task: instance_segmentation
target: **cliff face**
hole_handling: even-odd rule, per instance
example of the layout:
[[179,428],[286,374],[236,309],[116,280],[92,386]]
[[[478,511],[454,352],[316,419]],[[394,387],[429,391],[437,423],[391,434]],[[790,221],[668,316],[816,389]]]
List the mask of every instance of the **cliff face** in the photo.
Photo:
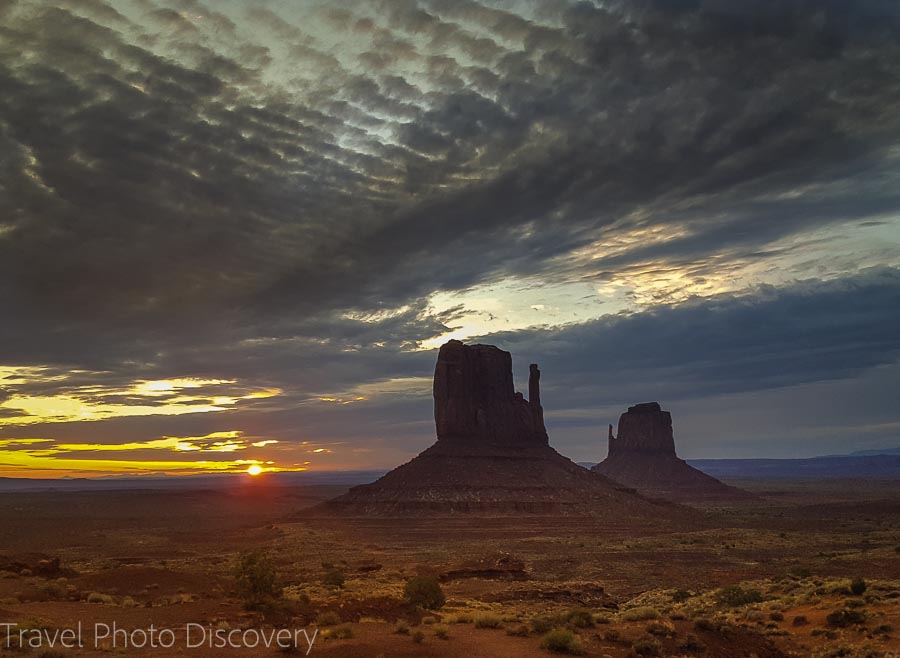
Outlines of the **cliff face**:
[[631,407],[619,417],[618,437],[613,436],[611,424],[609,430],[609,455],[625,452],[642,452],[666,454],[676,456],[671,415],[668,411],[663,411],[657,402],[637,404]]
[[433,386],[435,420],[438,440],[443,442],[475,440],[496,445],[546,445],[548,441],[540,400],[539,384],[540,372],[535,364],[531,365],[529,387],[530,401],[525,400],[521,393],[514,392],[511,354],[490,345],[467,345],[454,340],[441,347],[436,365]]

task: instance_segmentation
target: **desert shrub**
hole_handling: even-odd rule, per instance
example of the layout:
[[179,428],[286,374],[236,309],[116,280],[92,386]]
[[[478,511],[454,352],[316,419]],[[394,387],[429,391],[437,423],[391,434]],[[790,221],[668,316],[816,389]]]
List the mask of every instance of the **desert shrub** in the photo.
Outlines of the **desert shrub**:
[[861,599],[850,599],[845,602],[845,607],[853,609],[863,608],[867,603]]
[[773,621],[778,621],[776,622],[784,621],[785,618],[783,613],[779,611],[774,611],[770,613],[769,618]]
[[893,627],[889,624],[882,624],[878,626],[872,631],[876,634],[881,635],[889,635],[893,631]]
[[558,629],[547,632],[542,638],[541,643],[541,647],[552,652],[576,655],[583,653],[583,648],[579,639],[569,630]]
[[865,580],[861,578],[856,578],[851,582],[850,587],[850,591],[853,595],[857,596],[861,596],[865,592],[867,588],[867,584]]
[[467,614],[462,613],[454,615],[447,618],[447,623],[454,624],[464,624],[471,623],[473,620],[471,616]]
[[401,621],[396,624],[395,630],[395,634],[405,635],[409,635],[410,631],[409,625],[405,621]]
[[115,602],[112,596],[96,592],[91,592],[86,599],[88,603],[99,604],[111,605]]
[[674,627],[670,625],[660,622],[651,622],[645,629],[649,634],[660,636],[666,636],[674,632]]
[[809,622],[806,616],[802,615],[798,615],[793,618],[792,625],[796,627],[808,625]]
[[621,633],[617,630],[613,629],[609,629],[602,634],[604,639],[611,642],[616,642],[621,641],[622,637]]
[[796,578],[802,579],[809,578],[813,575],[810,569],[806,567],[796,567],[788,573]]
[[647,656],[649,657],[660,656],[662,651],[662,645],[657,639],[647,636],[639,639],[633,642],[632,647],[633,651],[640,656]]
[[605,625],[613,623],[609,616],[600,614],[594,616],[594,622],[599,625]]
[[677,649],[682,652],[691,653],[700,653],[705,651],[706,649],[705,645],[697,639],[694,635],[688,634],[685,638],[679,641],[677,645]]
[[436,637],[445,640],[449,639],[449,632],[446,626],[440,625],[436,625],[433,630]]
[[329,630],[326,637],[329,639],[353,639],[353,633],[352,629],[349,625],[345,625]]
[[345,584],[345,577],[342,571],[334,569],[326,573],[323,579],[323,584],[327,587],[334,589],[342,589]]
[[476,616],[474,620],[474,624],[476,628],[484,629],[488,628],[492,629],[499,628],[502,622],[500,617],[492,613],[483,613]]
[[688,600],[692,595],[690,592],[684,589],[677,589],[672,593],[671,597],[673,602],[678,603],[682,603]]
[[595,625],[594,619],[592,614],[589,610],[583,609],[577,609],[569,612],[566,616],[567,622],[576,628],[589,628]]
[[739,586],[730,586],[719,591],[716,595],[716,599],[719,604],[731,607],[739,607],[761,602],[763,601],[763,597],[759,590],[753,589],[745,589]]
[[552,618],[547,616],[533,617],[530,621],[531,630],[537,634],[543,634],[552,630],[556,625],[555,620]]
[[646,621],[660,618],[660,614],[655,608],[648,606],[640,606],[622,612],[620,616],[623,621]]
[[695,620],[694,627],[696,630],[706,632],[714,632],[718,630],[719,626],[713,621],[709,619],[705,618],[700,618]]
[[435,617],[431,616],[426,616],[421,619],[421,623],[425,625],[431,625],[435,624],[437,620]]
[[845,609],[831,612],[826,618],[827,625],[832,627],[843,628],[850,626],[863,624],[865,621],[865,613],[856,610]]
[[281,597],[281,588],[277,586],[277,575],[273,564],[269,558],[257,552],[247,552],[240,555],[235,573],[238,594],[242,599],[246,608],[251,609],[259,608],[272,600]]
[[441,608],[445,604],[446,599],[438,581],[434,576],[415,576],[406,583],[404,590],[404,596],[410,604],[431,610],[435,610]]
[[425,635],[422,631],[418,630],[412,634],[412,639],[415,643],[420,644],[424,641]]
[[529,631],[528,627],[524,625],[520,625],[520,626],[509,628],[505,631],[508,636],[519,637],[526,637],[529,635]]
[[318,615],[316,619],[316,624],[320,626],[333,626],[338,624],[342,621],[340,617],[335,611],[326,611]]
[[669,613],[669,618],[674,621],[679,621],[687,619],[687,617],[684,613],[675,611],[670,614]]

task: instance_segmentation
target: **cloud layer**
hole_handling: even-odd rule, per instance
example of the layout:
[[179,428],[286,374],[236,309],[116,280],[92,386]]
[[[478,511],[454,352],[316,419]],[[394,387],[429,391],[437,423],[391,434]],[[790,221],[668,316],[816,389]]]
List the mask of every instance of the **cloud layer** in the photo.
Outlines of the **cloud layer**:
[[[421,349],[456,329],[543,361],[572,399],[548,392],[559,418],[578,416],[593,403],[613,405],[650,397],[691,400],[859,378],[898,359],[892,326],[900,261],[900,10],[890,2],[762,2],[679,1],[503,3],[445,0],[278,4],[76,0],[50,4],[21,1],[0,3],[0,366],[20,374],[0,381],[0,435],[12,438],[37,430],[67,439],[111,444],[186,435],[172,423],[191,425],[192,436],[233,429],[293,442],[329,441],[385,462],[423,446],[430,434],[427,378],[435,355]],[[126,419],[115,413],[100,422],[21,416],[27,399],[68,397],[89,409],[100,397],[125,407],[148,403],[128,397],[141,382],[190,379],[230,382],[230,391],[202,391],[190,403],[209,406],[217,397],[235,400],[212,413]],[[492,299],[495,286],[517,292]],[[561,435],[574,446],[586,433]],[[260,389],[279,395],[245,399]]]

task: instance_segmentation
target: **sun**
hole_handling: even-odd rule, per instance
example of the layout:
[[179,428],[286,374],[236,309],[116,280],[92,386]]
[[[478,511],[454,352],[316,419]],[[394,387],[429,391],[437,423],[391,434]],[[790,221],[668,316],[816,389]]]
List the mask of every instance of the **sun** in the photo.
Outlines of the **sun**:
[[246,472],[252,476],[256,476],[262,473],[263,471],[262,467],[256,464],[253,464],[248,467]]

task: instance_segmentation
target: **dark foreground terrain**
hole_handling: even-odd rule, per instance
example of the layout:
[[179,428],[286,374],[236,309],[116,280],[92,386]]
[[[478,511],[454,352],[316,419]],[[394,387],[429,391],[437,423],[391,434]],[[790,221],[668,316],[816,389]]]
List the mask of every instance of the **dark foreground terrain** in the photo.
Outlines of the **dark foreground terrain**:
[[[160,656],[285,655],[285,650],[260,646],[250,649],[186,648],[183,628],[190,622],[221,631],[285,627],[317,632],[309,656],[550,656],[548,633],[559,641],[553,647],[590,656],[896,656],[900,650],[900,490],[896,482],[733,481],[761,498],[737,507],[705,508],[702,527],[645,526],[624,515],[613,521],[531,516],[376,519],[308,518],[303,511],[345,489],[326,486],[282,488],[249,478],[228,490],[0,493],[0,623],[15,623],[8,638],[0,626],[0,656]],[[236,588],[234,574],[239,555],[252,550],[270,558],[276,566],[283,597],[260,611],[248,611]],[[173,648],[135,648],[122,638],[94,640],[97,622],[124,629],[169,628],[180,634]],[[439,577],[447,603],[435,612],[409,606],[403,597],[404,582],[420,573]],[[84,648],[22,647],[20,629],[41,632],[45,638],[82,623]]]

